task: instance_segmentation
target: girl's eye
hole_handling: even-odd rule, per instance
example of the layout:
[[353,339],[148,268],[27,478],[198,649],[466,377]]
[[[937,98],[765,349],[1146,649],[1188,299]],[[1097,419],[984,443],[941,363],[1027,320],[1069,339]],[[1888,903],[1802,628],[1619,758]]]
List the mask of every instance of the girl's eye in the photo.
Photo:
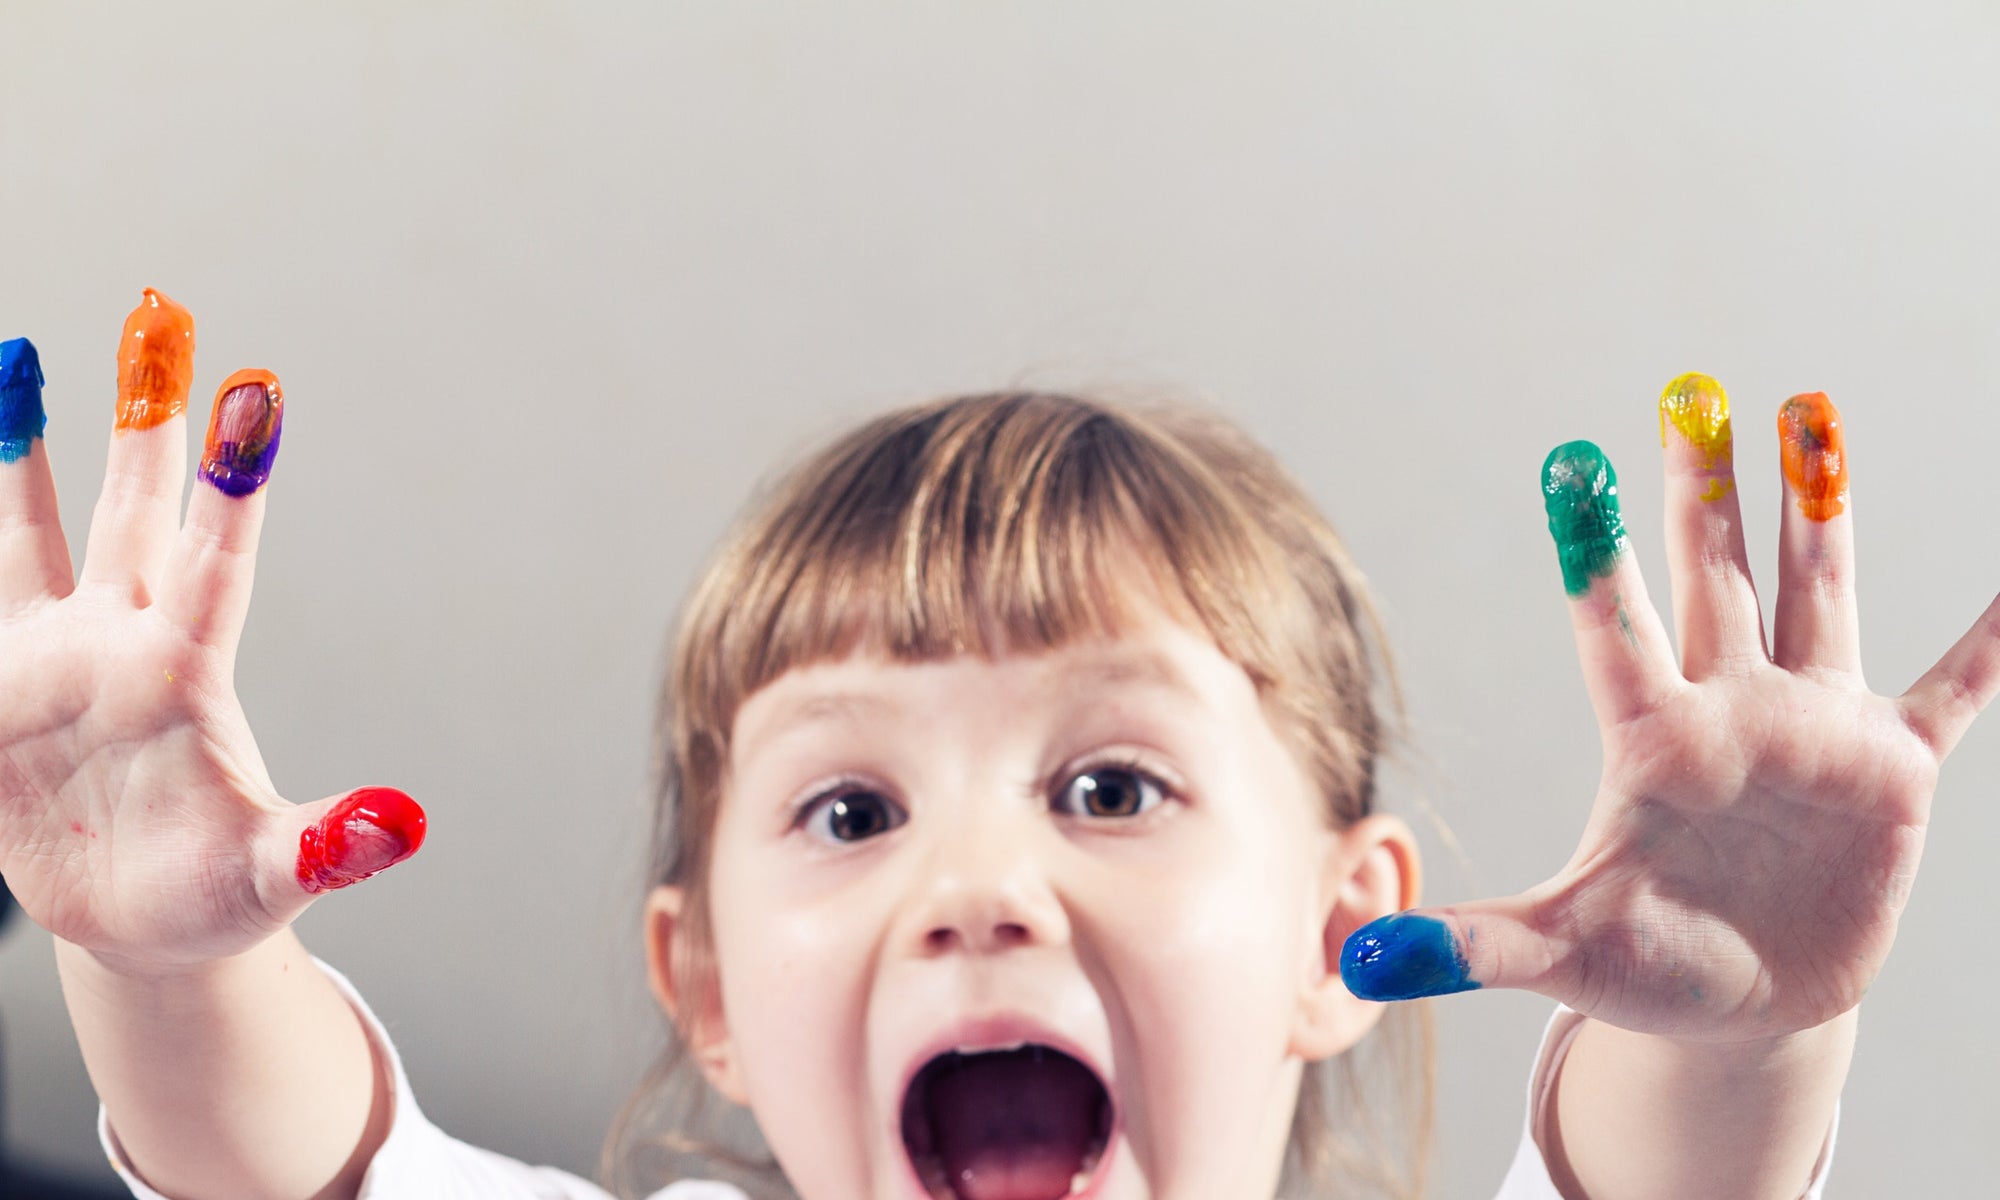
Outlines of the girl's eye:
[[1108,766],[1091,769],[1075,776],[1064,786],[1056,798],[1055,807],[1068,815],[1106,818],[1134,817],[1152,809],[1165,799],[1165,792],[1159,782],[1133,768]]
[[802,823],[807,832],[820,840],[839,843],[859,842],[893,830],[906,822],[907,814],[896,804],[879,793],[865,790],[846,790],[824,796],[812,803],[804,815]]

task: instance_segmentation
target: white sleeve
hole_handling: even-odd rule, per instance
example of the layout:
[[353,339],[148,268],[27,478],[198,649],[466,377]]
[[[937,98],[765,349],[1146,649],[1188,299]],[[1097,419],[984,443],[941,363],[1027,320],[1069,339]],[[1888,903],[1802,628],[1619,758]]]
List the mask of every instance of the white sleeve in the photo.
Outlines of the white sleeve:
[[[1495,1200],[1565,1200],[1553,1183],[1540,1147],[1557,1072],[1585,1018],[1565,1006],[1558,1006],[1545,1032],[1530,1083],[1523,1136],[1515,1158]],[[1821,1200],[1832,1157],[1838,1122],[1838,1105],[1809,1182],[1799,1200]]]
[[[391,1128],[364,1176],[357,1200],[613,1200],[603,1189],[555,1168],[530,1166],[452,1138],[429,1121],[418,1106],[403,1067],[385,1029],[343,975],[315,959],[357,1013],[374,1048],[393,1075],[393,1110]],[[98,1133],[109,1162],[137,1200],[168,1200],[138,1178],[100,1107]],[[690,1181],[669,1186],[652,1200],[746,1200],[740,1190],[725,1184]]]

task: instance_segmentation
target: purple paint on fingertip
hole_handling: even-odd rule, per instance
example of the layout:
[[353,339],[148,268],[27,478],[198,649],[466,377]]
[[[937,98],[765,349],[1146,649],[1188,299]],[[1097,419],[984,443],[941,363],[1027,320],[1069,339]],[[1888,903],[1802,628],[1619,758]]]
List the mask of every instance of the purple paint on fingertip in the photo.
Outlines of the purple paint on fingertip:
[[200,472],[202,478],[228,496],[243,497],[255,492],[268,481],[283,431],[283,393],[274,374],[250,368],[231,375],[219,390],[212,414]]

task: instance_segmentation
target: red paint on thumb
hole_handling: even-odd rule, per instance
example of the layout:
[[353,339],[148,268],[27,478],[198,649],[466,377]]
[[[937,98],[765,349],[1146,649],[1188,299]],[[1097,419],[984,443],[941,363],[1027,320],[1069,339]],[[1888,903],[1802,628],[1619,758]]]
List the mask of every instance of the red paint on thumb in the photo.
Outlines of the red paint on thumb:
[[414,854],[424,841],[427,820],[421,807],[407,794],[391,788],[370,787],[357,790],[340,800],[316,823],[301,834],[296,876],[303,890],[314,893],[341,888],[366,879]]

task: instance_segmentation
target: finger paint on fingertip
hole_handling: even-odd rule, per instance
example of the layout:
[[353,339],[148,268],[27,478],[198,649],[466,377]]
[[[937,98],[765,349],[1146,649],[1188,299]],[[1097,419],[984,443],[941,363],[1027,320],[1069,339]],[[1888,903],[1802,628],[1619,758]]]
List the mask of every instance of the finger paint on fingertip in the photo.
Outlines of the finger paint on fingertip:
[[36,349],[26,337],[0,342],[0,464],[18,461],[30,452],[34,440],[42,436],[47,422],[41,393],[45,382]]
[[1778,418],[1783,472],[1803,514],[1812,521],[1824,522],[1844,512],[1848,488],[1843,434],[1839,412],[1824,393],[1804,393],[1788,399],[1781,407]]
[[345,887],[366,879],[413,855],[422,845],[427,830],[424,810],[408,795],[395,789],[371,787],[356,790],[335,804],[320,821],[302,832],[295,878],[306,892],[316,893]]
[[1542,483],[1549,529],[1558,550],[1566,591],[1574,597],[1586,593],[1594,579],[1610,574],[1628,545],[1619,504],[1616,472],[1602,451],[1590,441],[1573,441],[1554,448],[1543,464]]
[[283,418],[283,393],[276,376],[267,370],[245,368],[228,377],[217,392],[199,472],[202,478],[228,496],[241,497],[253,493],[268,481],[281,438]]
[[[1704,374],[1692,372],[1676,377],[1663,391],[1659,400],[1662,447],[1668,446],[1668,427],[1676,428],[1688,444],[1701,453],[1703,470],[1714,471],[1720,466],[1727,472],[1733,456],[1733,436],[1727,394],[1716,380]],[[1711,478],[1701,500],[1711,502],[1726,496],[1733,487],[1733,475],[1725,473]]]
[[118,402],[116,427],[119,431],[151,429],[184,412],[193,371],[194,321],[188,310],[154,289],[145,288],[142,300],[125,321],[118,354]]
[[1347,938],[1340,957],[1340,972],[1344,983],[1359,999],[1385,1001],[1404,1000],[1475,990],[1482,985],[1470,978],[1467,962],[1449,926],[1436,918],[1396,913],[1367,924]]

